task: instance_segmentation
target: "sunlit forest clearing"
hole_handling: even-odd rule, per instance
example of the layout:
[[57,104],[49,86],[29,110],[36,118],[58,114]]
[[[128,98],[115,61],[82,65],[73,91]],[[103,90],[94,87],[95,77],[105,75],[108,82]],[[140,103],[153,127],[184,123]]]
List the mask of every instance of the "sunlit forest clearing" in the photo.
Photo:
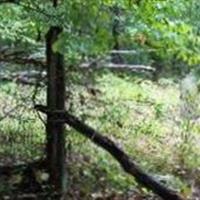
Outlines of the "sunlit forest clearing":
[[48,200],[161,200],[200,200],[200,71],[199,2],[194,0],[174,2],[170,0],[164,1],[114,1],[97,1],[93,0],[83,1],[76,0],[72,2],[55,0],[48,0],[43,2],[26,0],[17,1],[7,0],[0,0],[0,199],[5,200],[29,199]]

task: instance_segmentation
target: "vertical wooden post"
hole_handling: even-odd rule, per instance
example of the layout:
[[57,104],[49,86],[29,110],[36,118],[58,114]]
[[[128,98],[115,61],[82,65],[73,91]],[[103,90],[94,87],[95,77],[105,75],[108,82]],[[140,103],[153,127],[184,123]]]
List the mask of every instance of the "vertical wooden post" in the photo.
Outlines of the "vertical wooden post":
[[[46,45],[47,67],[48,67],[47,72],[48,81],[47,92],[47,103],[48,109],[52,111],[59,110],[65,110],[65,92],[64,69],[64,60],[63,55],[53,52],[52,46],[57,39],[58,35],[61,33],[62,29],[58,27],[51,27],[48,32],[46,36]],[[49,168],[50,175],[50,179],[54,186],[59,189],[63,189],[65,174],[64,164],[65,162],[65,145],[64,128],[64,124],[59,121],[53,121],[51,116],[49,114],[47,117],[47,125],[46,129],[47,135],[47,144],[46,148],[47,156],[47,160]]]
[[[59,34],[62,32],[62,28],[55,26],[50,28],[46,36],[46,48],[47,70],[47,76],[48,80],[47,89],[47,103],[48,109],[52,112],[56,110],[65,110],[65,84],[64,61],[64,56],[61,54],[53,51],[53,45],[58,38]],[[55,187],[56,192],[60,193],[64,192],[66,186],[65,181],[66,181],[65,162],[65,145],[64,126],[63,122],[53,120],[51,114],[47,114],[47,123],[46,127],[47,139],[46,151],[47,157],[48,168],[50,176],[50,184]],[[57,5],[57,1],[53,0],[53,6],[56,7]]]

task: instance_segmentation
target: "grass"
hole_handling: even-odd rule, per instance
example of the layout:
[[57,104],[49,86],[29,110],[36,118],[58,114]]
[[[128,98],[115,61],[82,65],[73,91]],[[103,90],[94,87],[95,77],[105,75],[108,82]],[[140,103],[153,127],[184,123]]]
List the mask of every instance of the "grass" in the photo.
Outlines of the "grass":
[[[168,185],[174,188],[186,196],[190,196],[192,191],[190,183],[193,181],[198,182],[200,178],[196,173],[200,165],[200,148],[198,143],[200,132],[200,128],[198,124],[186,125],[190,122],[184,120],[180,114],[180,108],[181,104],[179,86],[172,80],[162,78],[156,83],[149,80],[132,75],[121,76],[108,72],[96,76],[95,85],[91,88],[78,85],[74,86],[71,97],[73,104],[70,111],[92,126],[114,140],[118,145],[124,149],[147,171]],[[38,115],[31,109],[32,103],[29,98],[33,92],[33,88],[8,83],[8,84],[1,85],[0,110],[8,110],[21,102],[23,105],[16,109],[15,113],[0,122],[0,144],[1,142],[0,155],[3,160],[25,160],[29,160],[43,156],[43,150],[45,141],[44,132],[44,126],[38,118]],[[132,190],[136,188],[141,192],[145,193],[145,190],[137,185],[132,178],[123,173],[117,163],[106,153],[92,144],[87,140],[74,131],[67,127],[66,132],[67,140],[66,145],[69,153],[68,158],[71,162],[69,185],[73,183],[79,185],[79,189],[84,190],[84,194],[95,194],[99,191],[106,193],[108,191],[123,192]],[[37,101],[44,102],[45,98],[43,90],[39,95]],[[21,97],[25,98],[22,102],[20,101]]]

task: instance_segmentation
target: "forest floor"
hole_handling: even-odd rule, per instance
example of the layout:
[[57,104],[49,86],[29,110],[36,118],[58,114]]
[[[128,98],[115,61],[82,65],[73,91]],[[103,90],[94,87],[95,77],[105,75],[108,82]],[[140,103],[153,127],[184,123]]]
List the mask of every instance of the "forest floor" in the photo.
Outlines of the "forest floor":
[[[67,105],[71,112],[93,127],[112,139],[122,148],[144,169],[164,184],[169,187],[174,189],[188,199],[193,200],[200,200],[200,148],[199,144],[200,134],[200,127],[199,122],[194,120],[188,116],[186,107],[193,106],[191,100],[191,105],[180,98],[181,94],[179,82],[168,78],[160,78],[157,83],[148,79],[126,74],[117,74],[106,72],[95,76],[95,82],[88,82],[88,76],[81,80],[81,84],[79,83],[70,86],[70,102],[74,102]],[[156,200],[158,199],[148,191],[137,184],[133,179],[123,172],[120,167],[111,156],[91,143],[69,127],[66,127],[66,139],[68,174],[68,185],[69,191],[67,199],[76,200]],[[34,95],[36,90],[31,86],[25,86],[12,83],[1,83],[0,108],[1,112],[0,119],[0,166],[9,165],[32,161],[42,157],[44,148],[45,138],[44,134],[45,130],[43,122],[39,119],[44,119],[44,115],[38,118],[38,113],[32,109],[34,102],[44,103],[45,99],[44,88],[37,92],[37,99]],[[12,193],[12,186],[21,183],[23,176],[21,170],[7,176],[0,176],[0,194],[8,199],[4,193]],[[40,170],[34,170],[37,182],[42,183],[46,173]],[[197,107],[191,112],[198,112]],[[2,118],[6,112],[6,117]]]

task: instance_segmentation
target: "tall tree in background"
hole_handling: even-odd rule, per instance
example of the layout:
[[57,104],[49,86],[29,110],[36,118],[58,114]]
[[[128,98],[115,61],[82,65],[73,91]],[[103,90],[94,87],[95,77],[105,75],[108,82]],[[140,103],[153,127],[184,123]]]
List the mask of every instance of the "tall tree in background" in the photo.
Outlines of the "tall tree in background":
[[[120,29],[121,29],[121,27],[120,16],[122,11],[118,5],[114,5],[111,9],[113,14],[112,30],[113,42],[113,50],[117,51],[120,50],[121,46],[120,41],[120,35],[122,34]],[[112,62],[117,64],[119,63],[123,63],[123,59],[122,58],[118,53],[113,53],[112,56]]]

